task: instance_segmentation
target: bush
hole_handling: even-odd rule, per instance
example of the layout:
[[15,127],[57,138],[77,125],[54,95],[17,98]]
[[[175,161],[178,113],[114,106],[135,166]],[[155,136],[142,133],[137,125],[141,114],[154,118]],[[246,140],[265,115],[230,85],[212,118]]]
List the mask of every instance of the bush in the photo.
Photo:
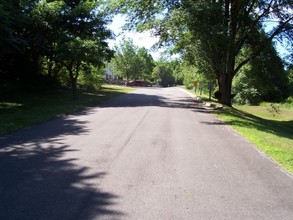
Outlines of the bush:
[[244,66],[238,73],[234,79],[233,86],[233,93],[237,94],[234,100],[240,104],[259,104],[260,101],[273,102],[281,102],[285,100],[288,96],[288,85],[289,83],[288,76],[286,75],[282,61],[275,50],[272,45],[268,44],[260,54],[260,55]]
[[290,104],[293,104],[293,96],[289,96],[291,97],[288,97],[286,102]]
[[293,96],[291,96],[287,98],[286,102],[281,105],[285,107],[287,108],[291,108],[289,109],[293,108]]
[[242,88],[242,90],[239,90],[237,94],[235,96],[233,100],[234,103],[240,105],[257,105],[261,102],[261,98],[259,92],[254,88]]
[[103,68],[99,69],[95,67],[91,66],[85,66],[79,79],[80,87],[85,90],[91,92],[95,91],[101,88],[103,81],[102,75],[104,71],[104,69]]

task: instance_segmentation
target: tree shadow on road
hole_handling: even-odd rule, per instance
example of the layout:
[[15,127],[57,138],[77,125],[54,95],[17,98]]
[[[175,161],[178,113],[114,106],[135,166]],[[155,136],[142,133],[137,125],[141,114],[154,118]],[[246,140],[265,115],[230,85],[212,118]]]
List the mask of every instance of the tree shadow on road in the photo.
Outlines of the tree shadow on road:
[[70,136],[80,136],[85,135],[90,132],[87,125],[88,122],[77,116],[71,116],[63,117],[53,120],[0,137],[0,219],[78,219],[82,214],[82,219],[90,219],[90,217],[85,211],[87,206],[91,204],[92,210],[96,216],[105,215],[118,217],[124,213],[115,210],[115,203],[119,196],[98,189],[97,184],[107,173],[95,171],[92,167],[81,166],[79,161],[77,148],[64,144],[64,138]]
[[94,173],[89,167],[79,166],[77,158],[65,159],[64,155],[73,151],[69,146],[61,146],[57,147],[53,145],[45,148],[37,144],[29,150],[13,149],[7,152],[1,152],[0,157],[0,219],[77,219],[81,217],[84,219],[90,219],[90,215],[83,212],[89,203],[94,204],[92,212],[94,212],[96,217],[106,214],[116,218],[124,214],[114,209],[115,201],[119,197],[111,193],[98,190],[96,185],[100,179],[104,177],[107,173],[99,172]]
[[[43,142],[50,143],[55,143],[59,141],[62,141],[62,137],[69,135],[80,135],[85,134],[89,132],[86,125],[89,122],[76,118],[68,116],[67,117],[63,117],[48,121],[46,123],[42,123],[37,125],[14,132],[4,136],[0,136],[0,150],[7,147],[15,145],[22,145],[30,143],[39,143]],[[80,115],[85,114],[81,113]]]
[[170,96],[171,97],[165,97],[156,95],[142,94],[130,93],[122,96],[117,97],[104,103],[99,107],[104,108],[113,108],[136,107],[147,107],[151,106],[156,107],[173,108],[184,109],[189,109],[197,112],[210,113],[211,109],[206,107],[200,102],[195,100],[195,99],[184,96],[175,98]]

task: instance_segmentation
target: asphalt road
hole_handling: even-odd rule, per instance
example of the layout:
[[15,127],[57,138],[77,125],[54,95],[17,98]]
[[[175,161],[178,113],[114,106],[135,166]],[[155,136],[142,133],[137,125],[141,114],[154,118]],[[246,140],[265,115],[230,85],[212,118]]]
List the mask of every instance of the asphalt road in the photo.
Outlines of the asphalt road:
[[293,220],[293,178],[260,152],[252,145],[229,127],[215,119],[210,110],[203,107],[178,88],[144,88],[111,100],[96,108],[90,108],[81,112],[27,128],[0,138],[0,219],[136,219],[288,219]]

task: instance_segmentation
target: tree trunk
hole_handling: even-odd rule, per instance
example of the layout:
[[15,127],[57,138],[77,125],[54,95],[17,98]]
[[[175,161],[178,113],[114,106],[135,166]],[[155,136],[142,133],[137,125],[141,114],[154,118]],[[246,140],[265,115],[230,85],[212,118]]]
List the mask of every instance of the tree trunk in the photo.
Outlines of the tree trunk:
[[53,77],[53,73],[52,75],[53,69],[53,63],[51,59],[48,61],[48,77],[51,78]]
[[71,81],[72,95],[73,100],[76,100],[77,98],[77,80],[74,76],[73,74],[73,70],[71,70],[73,69],[69,70],[70,78]]
[[126,83],[127,87],[129,83],[129,75],[130,74],[126,73]]
[[48,68],[48,77],[52,78],[53,76],[53,54],[52,49],[51,47],[49,52],[48,59],[48,64],[47,62]]
[[72,94],[73,100],[77,100],[77,80],[73,79],[75,80],[72,80]]
[[220,103],[228,106],[232,106],[231,97],[232,85],[232,81],[235,74],[235,70],[236,52],[236,48],[235,44],[237,32],[237,19],[239,11],[239,3],[240,2],[236,1],[225,0],[225,25],[227,28],[227,36],[228,42],[227,40],[226,57],[226,61],[223,69],[219,76],[219,88],[220,94],[219,101]]
[[229,74],[221,74],[220,77],[219,89],[220,93],[219,101],[220,103],[228,106],[232,106],[231,97],[231,93],[232,83],[233,75],[228,73]]
[[76,100],[77,98],[77,76],[75,75],[74,74],[73,62],[72,62],[68,65],[66,65],[67,69],[68,69],[71,83],[72,95],[73,100]]

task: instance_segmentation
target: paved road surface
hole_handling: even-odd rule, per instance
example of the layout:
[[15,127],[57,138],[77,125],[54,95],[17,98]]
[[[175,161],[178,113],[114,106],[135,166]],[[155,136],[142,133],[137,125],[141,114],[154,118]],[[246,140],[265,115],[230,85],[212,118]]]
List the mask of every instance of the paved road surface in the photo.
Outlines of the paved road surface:
[[215,119],[208,110],[196,103],[186,94],[178,88],[144,88],[112,100],[97,108],[91,108],[79,113],[40,124],[0,138],[0,219],[153,219],[293,219],[293,179],[230,128]]

